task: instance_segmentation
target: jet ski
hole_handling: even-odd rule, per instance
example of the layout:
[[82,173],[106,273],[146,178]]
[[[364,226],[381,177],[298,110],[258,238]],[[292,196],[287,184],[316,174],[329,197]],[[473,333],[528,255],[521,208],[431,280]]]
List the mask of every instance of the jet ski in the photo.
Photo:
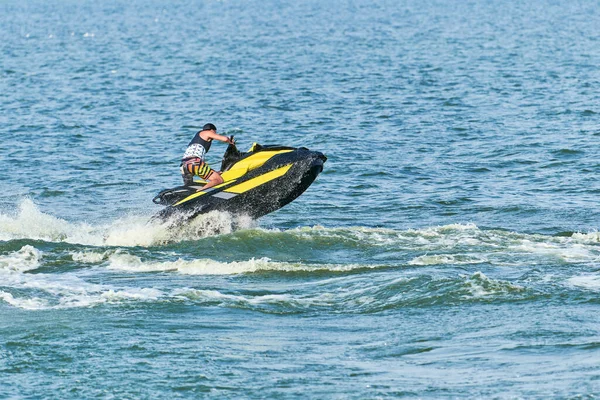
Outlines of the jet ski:
[[161,222],[175,218],[179,221],[188,220],[202,214],[214,211],[223,211],[238,215],[246,215],[255,219],[281,208],[301,195],[313,182],[322,171],[326,156],[320,152],[309,150],[303,147],[296,148],[277,145],[261,145],[254,143],[248,152],[240,152],[234,144],[229,144],[224,154],[221,165],[222,184],[203,190],[203,183],[197,183],[187,186],[180,186],[162,191],[153,199],[153,203],[167,206],[153,217]]

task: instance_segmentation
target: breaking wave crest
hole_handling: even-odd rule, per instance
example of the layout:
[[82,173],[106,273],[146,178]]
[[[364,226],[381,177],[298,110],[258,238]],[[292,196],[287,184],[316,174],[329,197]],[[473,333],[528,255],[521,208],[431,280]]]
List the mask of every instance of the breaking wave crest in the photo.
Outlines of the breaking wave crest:
[[108,269],[134,272],[160,272],[175,271],[181,274],[188,275],[230,275],[272,271],[280,272],[320,271],[343,272],[366,268],[366,265],[342,264],[317,264],[274,262],[267,258],[253,259],[245,261],[221,262],[209,259],[205,259],[187,260],[179,259],[175,261],[159,262],[144,262],[140,257],[125,253],[115,253],[108,257]]

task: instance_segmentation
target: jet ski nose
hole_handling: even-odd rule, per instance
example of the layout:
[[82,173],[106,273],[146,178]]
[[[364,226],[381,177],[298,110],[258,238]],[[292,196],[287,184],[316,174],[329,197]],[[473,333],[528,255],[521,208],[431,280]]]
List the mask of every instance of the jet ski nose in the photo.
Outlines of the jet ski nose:
[[311,163],[310,164],[310,174],[315,178],[323,171],[323,167],[324,163],[327,159],[327,158],[324,154],[319,152],[315,152],[316,157],[313,158]]

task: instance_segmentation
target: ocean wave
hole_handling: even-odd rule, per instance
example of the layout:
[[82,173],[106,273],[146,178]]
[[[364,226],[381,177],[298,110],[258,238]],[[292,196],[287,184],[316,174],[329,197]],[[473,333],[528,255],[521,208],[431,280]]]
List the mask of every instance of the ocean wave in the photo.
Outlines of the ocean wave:
[[521,293],[525,291],[525,287],[503,280],[492,279],[488,277],[480,271],[478,271],[469,276],[465,275],[460,276],[464,279],[464,287],[469,291],[469,295],[463,295],[464,298],[471,298],[475,299],[506,294]]
[[90,250],[86,250],[80,251],[71,252],[71,257],[74,261],[85,264],[95,264],[100,263],[108,259],[108,257],[114,252],[107,251],[97,252]]
[[[529,289],[502,279],[492,279],[480,272],[447,276],[430,272],[418,274],[399,270],[396,274],[387,268],[379,274],[344,274],[323,279],[321,275],[314,275],[310,281],[292,281],[278,284],[276,289],[263,288],[256,290],[237,285],[231,288],[180,288],[169,285],[160,288],[135,286],[127,287],[116,284],[92,283],[85,280],[89,271],[78,277],[78,271],[55,273],[32,272],[43,265],[44,253],[28,244],[18,250],[0,256],[0,301],[15,307],[31,310],[88,307],[137,303],[191,302],[197,305],[239,308],[268,313],[291,313],[319,311],[338,313],[375,313],[402,307],[425,307],[440,304],[459,304],[477,301],[509,301],[522,298]],[[166,262],[144,262],[140,257],[120,251],[93,254],[85,253],[77,255],[87,262],[95,263],[100,259],[108,261],[105,271],[152,272],[174,272],[185,275],[225,275],[267,272],[348,271],[379,267],[375,265],[327,265],[275,262],[265,258],[236,262],[219,262],[212,260],[179,260]],[[103,271],[96,270],[95,276]],[[109,278],[100,282],[110,282]]]
[[54,274],[36,273],[30,273],[39,268],[43,260],[43,252],[27,244],[19,250],[0,256],[0,300],[13,306],[30,310],[58,308],[87,307],[106,303],[134,300],[139,301],[146,301],[155,300],[162,296],[162,292],[153,288],[117,288],[105,285],[90,283],[71,273]]
[[230,275],[263,272],[300,272],[313,271],[346,272],[361,269],[368,269],[377,268],[377,265],[350,264],[316,264],[275,262],[267,258],[252,259],[244,261],[221,262],[209,259],[198,259],[190,260],[178,259],[174,261],[156,262],[144,261],[138,256],[121,252],[117,252],[109,256],[107,269],[132,272],[167,272],[172,271],[187,275]]
[[266,240],[276,238],[282,242],[293,244],[300,240],[314,247],[330,248],[341,245],[348,249],[373,250],[373,254],[383,254],[387,252],[424,253],[407,260],[407,264],[417,266],[453,264],[460,265],[487,263],[498,265],[505,265],[520,262],[526,258],[528,262],[541,263],[558,261],[564,263],[589,263],[597,261],[600,256],[600,249],[593,233],[587,235],[575,234],[571,237],[519,233],[495,229],[483,230],[472,224],[452,224],[443,226],[428,227],[420,229],[396,230],[381,228],[354,227],[327,228],[320,226],[295,228],[287,231],[268,230],[236,233],[245,239],[254,239],[257,235]]
[[346,265],[327,259],[329,267],[301,264],[289,266],[284,264],[278,265],[280,269],[315,269],[351,270],[371,267],[379,261],[388,266],[400,264],[412,266],[488,264],[504,266],[522,263],[542,264],[548,262],[573,263],[595,263],[600,256],[597,233],[575,233],[570,236],[553,236],[512,232],[496,229],[481,229],[473,224],[458,224],[401,230],[355,226],[345,227],[324,227],[319,225],[285,230],[257,227],[255,221],[216,212],[200,216],[184,226],[173,228],[166,224],[150,223],[146,216],[126,216],[102,225],[69,222],[41,212],[29,198],[20,203],[18,212],[13,215],[0,214],[0,241],[23,240],[38,240],[55,243],[68,243],[85,247],[71,252],[72,260],[86,265],[108,262],[111,268],[128,268],[139,271],[158,269],[201,274],[219,270],[240,273],[267,270],[273,266],[273,262],[254,261],[252,265],[206,261],[171,261],[161,264],[129,260],[128,264],[118,262],[119,257],[127,257],[105,247],[121,248],[169,246],[176,252],[184,247],[179,248],[178,243],[202,240],[219,236],[211,244],[230,247],[244,255],[256,248],[290,252],[303,251],[308,247],[315,252],[331,253],[333,249],[352,253],[352,259]]
[[315,241],[363,246],[392,246],[402,248],[441,246],[451,246],[457,243],[477,243],[479,228],[471,224],[457,224],[413,230],[400,231],[383,228],[357,227],[327,228],[322,226],[304,227],[288,230],[268,229],[258,228],[255,221],[245,217],[216,212],[199,216],[187,224],[174,228],[167,223],[150,222],[147,216],[134,215],[122,217],[108,223],[96,226],[85,223],[70,222],[40,211],[32,200],[26,198],[20,202],[16,214],[0,214],[0,240],[27,239],[95,246],[132,247],[150,247],[185,241],[199,240],[210,236],[236,233],[241,237],[292,240]]
[[504,280],[491,279],[481,272],[477,272],[471,275],[462,275],[451,278],[446,278],[427,276],[394,278],[387,281],[380,281],[370,284],[358,277],[353,281],[334,279],[311,283],[299,289],[292,287],[289,291],[281,293],[227,293],[217,290],[206,290],[187,288],[176,290],[171,295],[182,298],[193,303],[205,306],[240,308],[269,313],[291,313],[319,311],[327,311],[335,313],[353,313],[364,314],[384,312],[389,310],[410,307],[427,307],[441,304],[448,305],[457,305],[474,302],[508,301],[519,300],[527,295],[527,289]]
[[593,292],[600,292],[600,275],[596,274],[584,274],[572,277],[567,280],[567,284],[570,286],[576,287],[589,290]]
[[600,232],[596,231],[591,231],[593,232],[584,233],[580,232],[576,232],[572,234],[572,237],[575,241],[586,244],[595,244],[600,243]]
[[0,299],[12,306],[23,309],[28,310],[68,309],[73,308],[86,308],[93,307],[104,304],[120,304],[130,302],[156,302],[164,295],[160,290],[152,288],[137,288],[117,289],[105,288],[96,291],[86,290],[61,291],[60,293],[56,293],[52,285],[48,284],[37,289],[37,292],[42,291],[42,294],[36,295],[22,292],[16,295],[0,288]]
[[40,261],[42,257],[42,252],[30,245],[25,245],[20,250],[4,255],[0,255],[0,271],[16,271],[21,272],[34,270],[40,266]]
[[441,265],[445,264],[460,265],[479,264],[484,263],[490,261],[484,257],[473,256],[467,255],[437,254],[439,255],[425,255],[417,257],[413,259],[408,262],[409,265],[423,266],[428,265]]

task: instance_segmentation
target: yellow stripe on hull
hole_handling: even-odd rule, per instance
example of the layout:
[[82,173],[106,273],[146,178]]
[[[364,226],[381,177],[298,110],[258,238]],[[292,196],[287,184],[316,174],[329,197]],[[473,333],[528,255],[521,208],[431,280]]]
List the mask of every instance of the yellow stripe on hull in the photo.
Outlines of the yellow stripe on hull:
[[239,194],[243,193],[284,175],[291,168],[292,164],[288,164],[288,165],[269,172],[234,186],[225,190],[227,192]]
[[[225,182],[214,187],[216,189],[230,184],[250,171],[261,166],[272,157],[293,151],[286,149],[287,150],[269,151],[262,151],[251,155],[238,162],[229,170],[222,173],[221,175]],[[236,193],[241,193],[260,185],[285,174],[292,164],[283,167],[260,176],[226,190],[227,192]],[[208,193],[204,191],[199,191],[172,205],[177,206]]]
[[226,182],[241,177],[247,173],[265,164],[270,159],[275,156],[293,151],[294,150],[280,150],[276,151],[261,151],[251,155],[239,161],[233,165],[231,169],[222,173],[222,177]]
[[[203,195],[207,193],[206,191],[200,191],[193,194],[174,204],[173,206],[176,206]],[[215,188],[216,189],[230,184],[236,180],[234,179],[233,181],[225,182],[219,185],[217,185],[208,189],[211,189]]]

